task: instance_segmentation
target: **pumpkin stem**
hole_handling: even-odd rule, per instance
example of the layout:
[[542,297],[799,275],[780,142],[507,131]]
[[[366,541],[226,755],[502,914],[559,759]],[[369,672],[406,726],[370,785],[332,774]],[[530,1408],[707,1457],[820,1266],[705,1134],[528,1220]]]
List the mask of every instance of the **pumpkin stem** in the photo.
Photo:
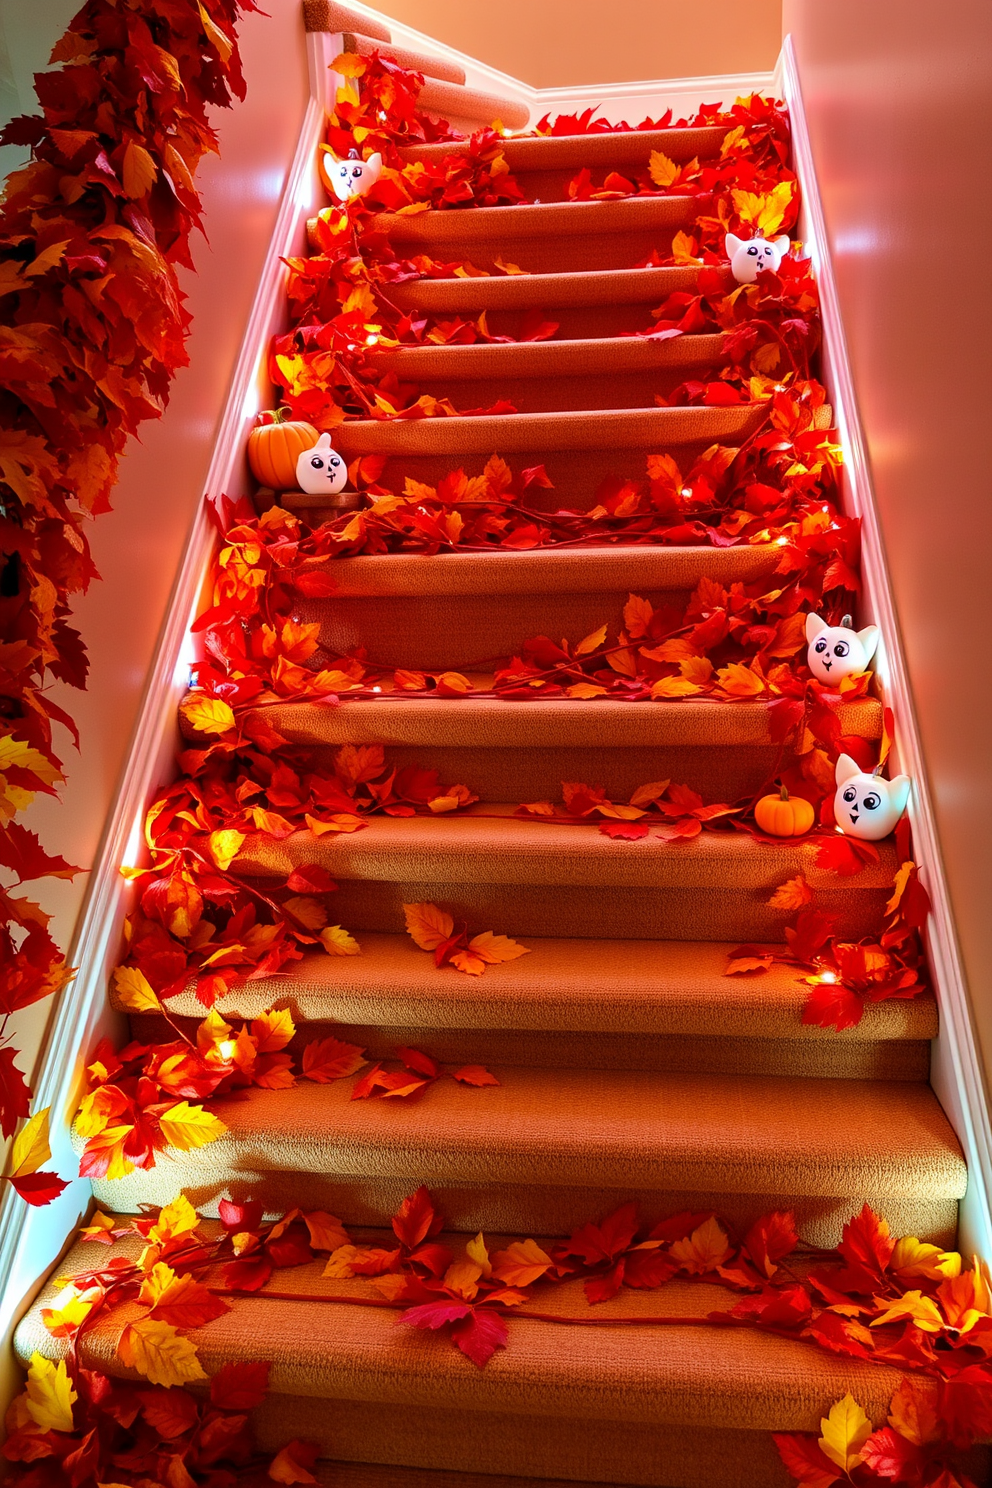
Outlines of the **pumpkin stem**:
[[853,629],[853,618],[851,614],[847,614],[842,617],[840,624],[842,628]]
[[784,784],[780,786],[780,800],[786,803],[790,799],[787,787]]
[[292,418],[292,409],[287,405],[281,405],[273,411],[273,422],[278,425],[285,422]]

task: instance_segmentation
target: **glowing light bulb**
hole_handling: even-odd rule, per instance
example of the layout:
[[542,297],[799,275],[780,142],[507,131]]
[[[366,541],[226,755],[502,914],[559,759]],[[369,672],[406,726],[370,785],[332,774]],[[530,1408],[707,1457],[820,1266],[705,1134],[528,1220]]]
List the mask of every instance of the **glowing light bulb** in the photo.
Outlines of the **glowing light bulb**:
[[692,495],[692,491],[690,487],[684,486],[681,490],[681,494],[685,497],[689,497]]
[[788,544],[788,538],[784,536],[781,536],[775,539],[775,544],[780,546],[784,546]]
[[377,693],[381,693],[382,689],[380,685],[374,685],[371,689],[372,692]]
[[230,1062],[233,1057],[235,1046],[235,1041],[228,1039],[222,1041],[217,1045],[218,1053],[224,1062]]
[[837,974],[831,971],[827,971],[819,975],[818,980],[822,983],[835,984],[838,980]]
[[366,339],[366,346],[376,346],[379,342],[379,337],[376,335],[369,335]]

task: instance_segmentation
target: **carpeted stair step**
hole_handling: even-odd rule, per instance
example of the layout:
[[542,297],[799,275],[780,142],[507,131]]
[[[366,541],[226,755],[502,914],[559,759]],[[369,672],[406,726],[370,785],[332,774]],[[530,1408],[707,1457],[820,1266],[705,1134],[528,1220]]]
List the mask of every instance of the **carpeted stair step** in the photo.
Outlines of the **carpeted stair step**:
[[[274,1213],[286,1207],[324,1208],[349,1223],[386,1223],[395,1205],[376,1217],[375,1203],[391,1204],[396,1186],[463,1190],[462,1201],[440,1203],[454,1228],[558,1233],[583,1192],[586,1218],[640,1194],[653,1194],[652,1213],[715,1208],[737,1223],[741,1214],[811,1204],[818,1233],[839,1238],[840,1225],[867,1200],[894,1226],[924,1238],[953,1234],[957,1203],[965,1191],[966,1170],[956,1138],[930,1088],[920,1083],[501,1066],[498,1086],[471,1090],[445,1078],[412,1103],[351,1099],[351,1078],[320,1086],[305,1080],[289,1090],[246,1090],[213,1106],[229,1130],[215,1142],[185,1154],[170,1149],[150,1170],[92,1183],[99,1204],[131,1211],[144,1204],[166,1203],[182,1188],[198,1207],[209,1206],[227,1190],[256,1193]],[[519,1217],[506,1223],[506,1210],[519,1210]]]
[[816,845],[784,839],[774,848],[737,833],[705,833],[687,843],[669,844],[652,835],[638,841],[615,841],[590,824],[569,825],[513,816],[514,806],[484,802],[455,817],[375,818],[354,834],[296,832],[281,841],[257,834],[248,836],[233,864],[235,874],[269,884],[286,878],[300,864],[320,864],[340,886],[330,903],[334,918],[352,930],[402,931],[404,902],[436,901],[474,927],[512,935],[689,940],[782,940],[784,917],[767,903],[776,886],[802,872],[816,892],[819,907],[838,916],[838,935],[852,939],[873,933],[891,890],[897,860],[891,840],[880,844],[880,861],[845,879],[815,867]]
[[[266,1299],[265,1293],[229,1296],[230,1310],[194,1333],[197,1351],[208,1376],[230,1361],[270,1360],[270,1398],[252,1417],[260,1445],[272,1451],[294,1436],[316,1441],[342,1474],[321,1479],[348,1488],[575,1488],[669,1484],[692,1488],[787,1488],[770,1431],[815,1431],[834,1401],[850,1390],[877,1424],[882,1422],[902,1373],[892,1366],[841,1358],[806,1342],[739,1330],[680,1325],[580,1327],[511,1317],[508,1344],[480,1371],[441,1334],[396,1327],[397,1312],[357,1305],[358,1299],[376,1295],[366,1280],[324,1280],[320,1260],[276,1273],[283,1300]],[[535,1309],[564,1316],[622,1319],[664,1314],[688,1318],[731,1307],[741,1295],[721,1287],[674,1280],[659,1291],[624,1291],[591,1312],[578,1281],[535,1290]],[[123,1314],[117,1309],[86,1330],[80,1352],[85,1367],[132,1379],[115,1352]],[[36,1349],[49,1358],[62,1357],[68,1345],[46,1332],[40,1308],[56,1305],[56,1288],[48,1286],[19,1325],[14,1346],[23,1361]],[[60,1267],[67,1274],[94,1265],[93,1245],[77,1244]],[[111,1253],[136,1258],[140,1242],[127,1237]],[[324,1294],[356,1298],[356,1305],[304,1300]],[[372,1245],[390,1243],[388,1231],[355,1236]],[[971,1464],[981,1482],[987,1453]],[[458,1236],[439,1236],[458,1247]]]
[[[387,457],[380,480],[387,489],[402,491],[406,476],[433,485],[454,468],[462,467],[469,476],[480,473],[493,452],[522,465],[543,464],[553,489],[530,488],[527,505],[537,511],[588,510],[597,504],[597,492],[606,476],[644,480],[647,453],[667,451],[685,471],[712,444],[738,445],[761,426],[767,416],[766,405],[749,404],[727,407],[696,406],[664,408],[436,417],[407,420],[349,420],[335,427],[334,444],[350,460],[359,455],[381,454]],[[292,510],[291,497],[284,502]]]
[[[607,202],[561,202],[473,208],[465,210],[431,210],[410,215],[382,212],[372,219],[374,228],[386,234],[406,258],[425,253],[444,262],[467,261],[481,269],[493,270],[497,260],[511,261],[532,274],[633,268],[655,250],[663,257],[668,257],[675,232],[690,226],[711,201],[708,197],[674,195],[655,198],[632,198]],[[315,220],[307,225],[313,249],[319,250]],[[438,83],[430,86],[440,89],[452,86]]]
[[[404,69],[416,71],[428,78],[462,86],[466,84],[465,70],[458,64],[438,57],[383,44],[360,34],[345,32],[342,37],[343,51],[367,58],[376,53]],[[452,149],[450,144],[444,148]]]
[[307,32],[356,33],[368,38],[387,43],[391,42],[391,33],[381,22],[334,0],[303,0],[304,27]]
[[[229,1296],[230,1310],[192,1334],[208,1376],[230,1361],[270,1360],[270,1397],[251,1419],[261,1447],[273,1451],[294,1436],[320,1443],[319,1481],[341,1488],[588,1488],[667,1484],[674,1488],[785,1488],[789,1481],[770,1437],[772,1431],[818,1431],[820,1418],[849,1390],[880,1425],[902,1374],[892,1366],[841,1358],[806,1342],[739,1330],[688,1325],[580,1327],[511,1317],[508,1344],[480,1371],[439,1334],[396,1326],[397,1312],[357,1304],[375,1293],[367,1280],[324,1280],[323,1258],[277,1273],[276,1285],[287,1297],[272,1301],[264,1293]],[[591,1311],[578,1281],[535,1289],[535,1309],[556,1315],[622,1320],[659,1314],[688,1318],[731,1307],[740,1295],[721,1287],[674,1280],[659,1291],[624,1291]],[[88,1327],[81,1344],[81,1362],[118,1378],[134,1378],[115,1353],[123,1313],[117,1308]],[[23,1361],[36,1349],[49,1358],[63,1357],[69,1344],[52,1338],[41,1321],[41,1307],[56,1305],[56,1288],[48,1286],[19,1325],[14,1346]],[[95,1246],[79,1243],[60,1265],[67,1275],[93,1265]],[[983,1481],[989,1453],[981,1448],[967,1464],[976,1482]],[[140,1242],[128,1236],[109,1254],[136,1258]],[[388,1231],[355,1236],[369,1245],[390,1243]],[[327,1294],[357,1299],[355,1305],[304,1300]],[[458,1248],[459,1236],[439,1236]]]
[[[930,995],[869,1005],[860,1024],[842,1035],[800,1022],[808,987],[798,973],[779,965],[758,976],[728,977],[726,944],[604,940],[529,940],[530,954],[488,970],[482,978],[466,977],[450,967],[439,968],[405,935],[365,934],[360,937],[361,956],[342,958],[313,953],[272,977],[242,982],[216,1004],[225,1018],[254,1018],[271,1005],[290,1007],[298,1027],[296,1047],[329,1034],[363,1046],[371,1058],[386,1058],[397,1047],[413,1044],[445,1063],[726,1073],[777,1074],[824,1078],[925,1080],[929,1066],[929,1040],[937,1035],[936,1004]],[[131,1015],[132,1036],[143,1043],[166,1042],[176,1037],[170,1024],[155,1015]],[[204,1013],[192,987],[169,1001],[170,1017],[191,1034]]]
[[[312,759],[331,772],[334,752],[341,744],[383,744],[389,766],[437,769],[442,784],[463,784],[484,801],[561,800],[562,781],[581,781],[604,786],[609,800],[627,802],[639,786],[663,778],[687,785],[708,801],[737,801],[757,794],[779,767],[781,748],[770,736],[771,708],[765,703],[702,701],[642,702],[631,717],[631,703],[609,699],[549,699],[538,702],[468,697],[453,699],[385,691],[377,699],[348,701],[340,708],[290,702],[256,711],[290,742],[307,748]],[[873,698],[840,707],[838,716],[843,734],[878,739],[881,731],[881,704]],[[397,648],[391,655],[408,659],[408,652]]]
[[[490,334],[520,337],[522,330],[525,311],[538,308],[559,325],[558,339],[604,337],[654,328],[649,311],[663,302],[673,292],[693,289],[699,269],[691,265],[670,267],[541,274],[519,274],[419,279],[390,286],[390,298],[397,307],[407,310],[475,318],[485,310]],[[728,289],[734,284],[727,271]]]
[[[502,151],[507,163],[528,201],[547,202],[569,200],[569,184],[582,168],[590,169],[594,189],[601,187],[606,175],[615,171],[629,180],[632,172],[646,172],[652,152],[659,151],[678,164],[690,162],[693,158],[706,159],[718,155],[727,131],[720,126],[566,136],[548,136],[506,140]],[[456,146],[441,142],[403,147],[401,153],[405,160],[439,163],[448,156],[464,153]]]
[[678,385],[694,375],[709,380],[725,362],[723,335],[688,335],[664,341],[630,337],[487,344],[401,347],[376,353],[373,362],[383,373],[396,375],[401,382],[415,382],[420,393],[450,399],[456,408],[490,406],[499,398],[506,398],[522,413],[585,409],[654,408],[659,397],[666,398]]

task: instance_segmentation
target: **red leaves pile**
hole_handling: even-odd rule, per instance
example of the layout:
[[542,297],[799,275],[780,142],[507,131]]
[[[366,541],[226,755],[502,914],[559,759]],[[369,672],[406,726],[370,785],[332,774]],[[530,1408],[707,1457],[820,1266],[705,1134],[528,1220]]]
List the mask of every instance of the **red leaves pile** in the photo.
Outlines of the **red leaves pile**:
[[[123,9],[111,0],[87,0],[51,56],[61,67],[35,77],[41,113],[12,120],[3,133],[2,143],[32,147],[31,163],[10,178],[0,210],[0,297],[4,301],[0,376],[0,803],[0,866],[12,871],[18,885],[45,877],[71,878],[79,870],[44,852],[33,835],[11,819],[40,791],[52,795],[63,777],[51,730],[59,722],[77,739],[71,718],[51,699],[51,679],[83,688],[87,669],[85,647],[68,620],[70,598],[96,577],[84,530],[87,519],[106,511],[123,445],[144,419],[161,415],[175,370],[184,364],[188,321],[175,268],[190,266],[189,239],[200,218],[193,176],[203,155],[218,148],[206,111],[245,93],[234,31],[240,14],[256,8],[252,0],[137,0]],[[47,930],[48,916],[32,901],[4,890],[0,899],[0,1040],[11,1013],[58,991],[71,976]],[[0,1045],[0,1133],[8,1137],[28,1107],[29,1092],[9,1044]]]

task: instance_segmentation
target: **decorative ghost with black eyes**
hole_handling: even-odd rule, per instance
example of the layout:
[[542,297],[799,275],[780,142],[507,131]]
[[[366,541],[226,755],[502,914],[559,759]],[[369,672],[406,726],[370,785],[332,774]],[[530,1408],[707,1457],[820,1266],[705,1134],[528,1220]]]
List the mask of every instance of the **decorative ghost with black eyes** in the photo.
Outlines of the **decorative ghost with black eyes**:
[[378,180],[382,170],[382,156],[378,151],[363,161],[355,150],[351,151],[348,159],[338,159],[331,150],[324,149],[320,154],[321,168],[325,183],[340,201],[347,202],[355,197],[364,195]]
[[835,820],[844,835],[868,841],[877,841],[891,833],[908,803],[911,783],[908,776],[900,775],[891,780],[864,773],[854,759],[842,752],[836,764],[835,773],[837,788],[834,799]]
[[739,284],[754,283],[759,272],[763,270],[777,271],[790,246],[790,239],[786,234],[769,241],[761,237],[743,240],[728,232],[725,238],[725,250],[730,260],[732,273]]
[[316,445],[300,454],[296,466],[296,477],[301,491],[310,494],[338,494],[347,483],[347,466],[343,458],[332,449],[330,435],[325,433],[320,435]]
[[808,643],[807,664],[818,681],[833,686],[842,678],[865,671],[877,648],[880,635],[878,626],[870,625],[857,632],[853,630],[850,616],[845,616],[839,627],[830,627],[817,614],[809,613],[806,618],[805,631]]

